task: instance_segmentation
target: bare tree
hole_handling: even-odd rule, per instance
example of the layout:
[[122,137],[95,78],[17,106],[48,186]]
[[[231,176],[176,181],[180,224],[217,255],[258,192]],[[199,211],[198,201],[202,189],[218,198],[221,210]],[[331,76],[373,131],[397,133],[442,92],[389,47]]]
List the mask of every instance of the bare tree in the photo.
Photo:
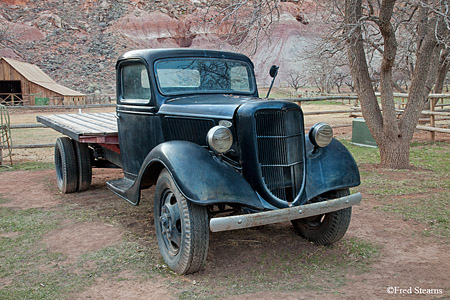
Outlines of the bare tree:
[[211,26],[217,26],[219,32],[224,32],[219,36],[223,41],[235,46],[239,46],[248,49],[251,54],[255,53],[259,45],[262,38],[268,36],[273,25],[278,22],[280,15],[280,0],[254,0],[250,1],[246,0],[208,0],[203,6],[204,10],[203,17],[203,24]]
[[[384,0],[377,7],[369,0],[346,0],[344,13],[345,35],[349,62],[365,120],[380,149],[381,166],[391,168],[409,168],[409,150],[414,131],[428,95],[436,78],[436,72],[439,60],[440,44],[447,42],[449,38],[448,15],[441,15],[439,11],[445,11],[447,1],[432,0],[424,2]],[[408,22],[418,28],[415,37],[416,46],[415,61],[412,75],[408,101],[404,112],[401,117],[397,120],[393,92],[393,70],[398,48],[397,36],[398,24],[403,24]],[[383,50],[380,71],[381,108],[374,93],[369,74],[364,42],[368,37],[363,30],[368,24],[378,30],[381,38]]]
[[324,93],[330,93],[332,89],[336,86],[340,93],[340,88],[348,78],[351,75],[347,65],[344,52],[340,50],[336,51],[333,46],[330,45],[330,40],[326,38],[318,38],[309,43],[309,49],[303,49],[296,54],[296,60],[302,64],[305,81],[309,82],[309,84],[318,88],[319,92]]
[[293,88],[294,89],[296,94],[297,94],[298,89],[304,86],[303,79],[303,74],[301,74],[297,71],[292,69],[288,71],[287,82],[288,86]]
[[333,76],[332,81],[336,86],[338,93],[342,93],[341,89],[344,84],[347,85],[347,82],[351,82],[351,76],[350,71],[347,65],[343,66],[341,66],[337,68],[336,69],[332,76]]

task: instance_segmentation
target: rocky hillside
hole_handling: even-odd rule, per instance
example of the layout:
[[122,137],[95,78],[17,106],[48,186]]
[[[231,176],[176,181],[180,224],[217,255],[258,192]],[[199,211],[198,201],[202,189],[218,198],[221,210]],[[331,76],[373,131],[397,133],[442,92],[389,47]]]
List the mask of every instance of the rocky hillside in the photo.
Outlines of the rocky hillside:
[[[241,45],[231,45],[219,39],[218,34],[225,29],[215,26],[203,27],[200,21],[205,0],[128,0],[107,1],[103,0],[0,0],[0,56],[10,57],[38,65],[60,83],[79,91],[90,93],[114,94],[115,90],[115,73],[114,68],[117,57],[129,50],[140,48],[186,47],[243,51]],[[314,2],[302,1],[282,2],[280,21],[268,37],[261,41],[257,51],[252,57],[255,63],[259,82],[266,85],[269,80],[267,74],[271,64],[281,65],[280,74],[282,78],[284,66],[293,65],[293,53],[302,50],[317,33],[316,25],[306,22],[307,14]]]

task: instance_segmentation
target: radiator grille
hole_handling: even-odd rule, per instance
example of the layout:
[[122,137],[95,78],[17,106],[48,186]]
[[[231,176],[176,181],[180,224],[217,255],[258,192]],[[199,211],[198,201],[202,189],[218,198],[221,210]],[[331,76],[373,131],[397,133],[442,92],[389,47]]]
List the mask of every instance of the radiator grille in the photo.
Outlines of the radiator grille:
[[210,128],[214,126],[214,122],[212,120],[198,119],[176,118],[170,117],[166,117],[165,119],[167,123],[169,131],[169,135],[168,140],[183,140],[192,142],[202,146],[206,146],[206,135]]
[[267,187],[274,197],[284,201],[292,202],[301,190],[303,179],[303,131],[300,111],[296,110],[290,110],[286,111],[278,110],[260,110],[255,113],[257,142],[258,150],[258,158],[264,182]]

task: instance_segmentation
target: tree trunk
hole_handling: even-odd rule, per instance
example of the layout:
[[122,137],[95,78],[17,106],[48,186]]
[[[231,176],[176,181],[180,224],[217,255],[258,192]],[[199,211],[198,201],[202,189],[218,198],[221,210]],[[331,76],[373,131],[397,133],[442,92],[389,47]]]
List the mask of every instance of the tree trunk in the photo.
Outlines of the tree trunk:
[[438,94],[442,93],[444,85],[444,84],[448,71],[450,67],[450,61],[448,57],[450,53],[449,49],[445,49],[440,52],[439,67],[437,77],[434,89],[434,92]]
[[410,168],[409,158],[410,156],[410,140],[400,139],[396,139],[393,141],[389,141],[389,139],[386,139],[379,143],[380,155],[380,165],[385,168],[396,169],[406,169]]

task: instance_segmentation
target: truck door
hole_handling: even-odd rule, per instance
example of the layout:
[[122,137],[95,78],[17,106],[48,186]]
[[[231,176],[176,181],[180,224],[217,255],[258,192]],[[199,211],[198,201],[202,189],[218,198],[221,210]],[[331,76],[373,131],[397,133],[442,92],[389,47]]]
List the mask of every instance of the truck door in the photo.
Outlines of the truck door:
[[119,62],[117,69],[117,108],[118,128],[120,149],[124,173],[126,177],[136,177],[143,162],[148,153],[157,145],[163,141],[160,119],[156,113],[155,99],[149,75],[148,67],[144,61],[136,59]]

